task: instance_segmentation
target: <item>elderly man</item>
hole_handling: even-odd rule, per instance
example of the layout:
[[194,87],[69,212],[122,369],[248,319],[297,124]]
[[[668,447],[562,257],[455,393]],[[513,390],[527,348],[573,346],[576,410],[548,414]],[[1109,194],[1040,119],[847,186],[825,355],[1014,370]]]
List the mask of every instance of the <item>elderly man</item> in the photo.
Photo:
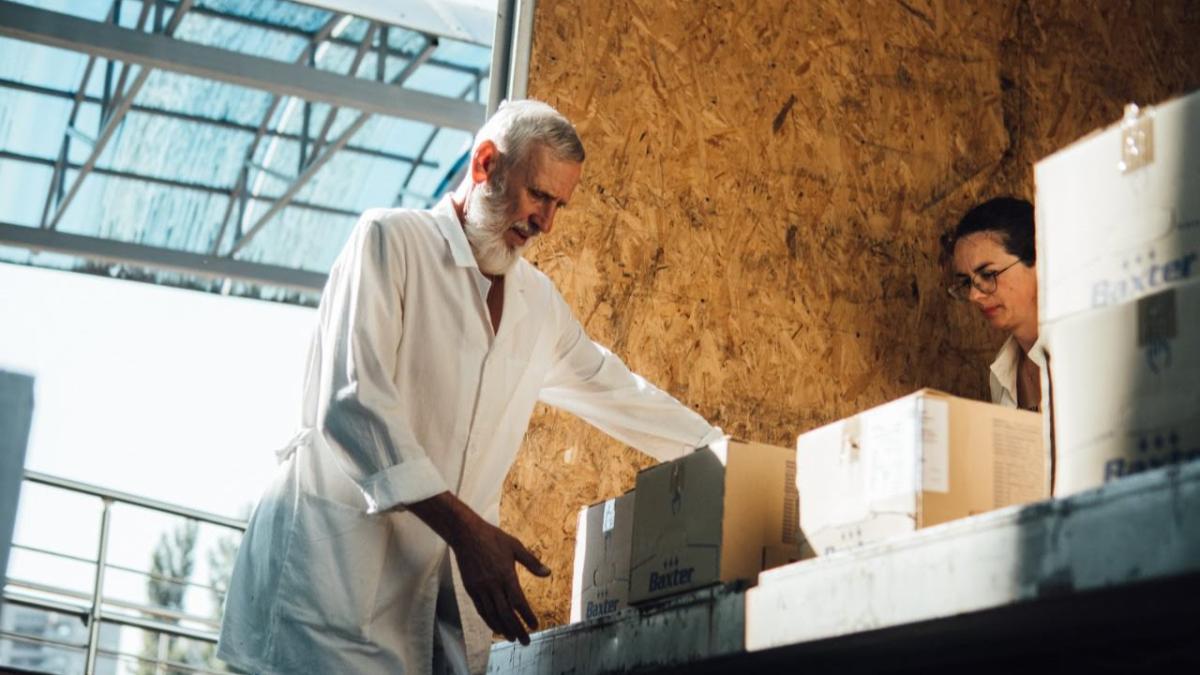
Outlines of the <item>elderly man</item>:
[[301,432],[280,454],[281,468],[255,511],[238,556],[226,605],[219,655],[231,665],[256,673],[363,674],[483,671],[492,631],[525,643],[537,622],[517,581],[516,563],[540,577],[551,573],[519,541],[498,528],[500,491],[538,400],[572,412],[616,438],[660,459],[670,459],[720,438],[720,431],[627,368],[620,359],[590,340],[550,280],[521,257],[532,240],[553,230],[556,213],[567,205],[579,180],[585,152],[573,126],[543,102],[519,101],[503,105],[478,133],[463,184],[431,210],[382,209],[365,212],[332,269],[320,306],[309,362]]

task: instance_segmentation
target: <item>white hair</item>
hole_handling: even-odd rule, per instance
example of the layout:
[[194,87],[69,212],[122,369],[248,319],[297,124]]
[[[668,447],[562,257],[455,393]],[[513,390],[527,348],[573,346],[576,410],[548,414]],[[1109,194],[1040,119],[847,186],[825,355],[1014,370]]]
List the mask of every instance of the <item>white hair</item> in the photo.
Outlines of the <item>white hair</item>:
[[514,167],[524,165],[533,147],[540,145],[547,148],[556,160],[583,163],[585,156],[583,145],[574,127],[567,118],[545,102],[529,99],[502,102],[498,109],[476,134],[474,144],[476,148],[485,140],[491,140],[500,152],[499,168],[503,174]]

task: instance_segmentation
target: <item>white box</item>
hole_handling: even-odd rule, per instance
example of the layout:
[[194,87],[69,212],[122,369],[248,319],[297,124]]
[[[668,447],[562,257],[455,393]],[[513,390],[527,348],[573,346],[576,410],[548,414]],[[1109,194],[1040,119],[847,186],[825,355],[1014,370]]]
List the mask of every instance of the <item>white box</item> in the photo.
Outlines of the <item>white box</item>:
[[1200,280],[1127,303],[1063,319],[1048,328],[1049,367],[1053,386],[1053,430],[1056,455],[1055,496],[1064,496],[1095,487],[1121,476],[1200,457]]
[[956,397],[930,389],[923,390],[798,436],[796,454],[796,473],[800,502],[800,525],[812,549],[822,555],[883,541],[921,528],[1010,505],[1040,500],[1049,497],[1049,459],[1043,448],[1041,414]]
[[1132,300],[1200,275],[1200,91],[1159,105],[1097,132],[1040,161],[1035,165],[1037,253],[1040,323],[1045,324],[1079,312]]

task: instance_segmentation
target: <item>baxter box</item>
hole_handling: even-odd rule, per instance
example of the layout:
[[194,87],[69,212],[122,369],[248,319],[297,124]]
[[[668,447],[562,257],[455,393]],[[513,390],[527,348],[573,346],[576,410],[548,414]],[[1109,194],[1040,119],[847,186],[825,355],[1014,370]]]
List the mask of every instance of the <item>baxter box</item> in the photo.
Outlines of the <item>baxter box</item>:
[[873,543],[921,528],[1006,506],[1048,498],[1050,461],[1043,444],[1041,414],[951,396],[928,388],[913,394],[801,435],[797,441],[797,477],[802,531],[815,552],[820,555]]
[[1126,475],[1200,457],[1200,280],[1127,303],[1067,318],[1049,327],[1050,375],[1053,382],[1053,428],[1056,456],[1055,495],[1064,497]]
[[579,511],[573,577],[570,622],[577,622],[609,615],[627,606],[628,600],[633,511],[636,493],[632,491],[621,496],[585,507]]
[[794,452],[789,449],[753,443],[730,441],[703,448],[676,460],[644,469],[637,477],[633,535],[632,568],[630,572],[630,603],[637,603],[718,583],[741,579],[753,581],[764,568],[799,560],[801,552],[797,515]]
[[1099,131],[1038,162],[1035,167],[1039,314],[1042,325],[1087,310],[1132,300],[1200,275],[1200,92],[1140,110],[1130,107],[1123,121]]

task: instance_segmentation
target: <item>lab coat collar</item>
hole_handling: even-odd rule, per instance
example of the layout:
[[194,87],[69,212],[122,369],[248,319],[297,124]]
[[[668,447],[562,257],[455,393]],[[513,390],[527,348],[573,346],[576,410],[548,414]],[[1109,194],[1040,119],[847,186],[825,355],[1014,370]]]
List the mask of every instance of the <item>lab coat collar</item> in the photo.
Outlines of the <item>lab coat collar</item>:
[[[1021,354],[1021,348],[1015,337],[1010,336],[1004,344],[990,367],[991,372],[1014,402],[1017,400],[1016,385]],[[1045,368],[1046,364],[1045,352],[1040,335],[1028,354],[1031,361],[1040,368]]]
[[477,263],[449,194],[446,194],[433,209],[433,213],[440,232],[446,240],[450,250],[451,256],[456,266],[477,268]]
[[497,338],[506,337],[513,330],[512,326],[516,325],[527,313],[527,305],[525,297],[525,281],[528,271],[524,267],[531,264],[522,258],[518,260],[511,270],[505,276],[505,288],[504,313]]

